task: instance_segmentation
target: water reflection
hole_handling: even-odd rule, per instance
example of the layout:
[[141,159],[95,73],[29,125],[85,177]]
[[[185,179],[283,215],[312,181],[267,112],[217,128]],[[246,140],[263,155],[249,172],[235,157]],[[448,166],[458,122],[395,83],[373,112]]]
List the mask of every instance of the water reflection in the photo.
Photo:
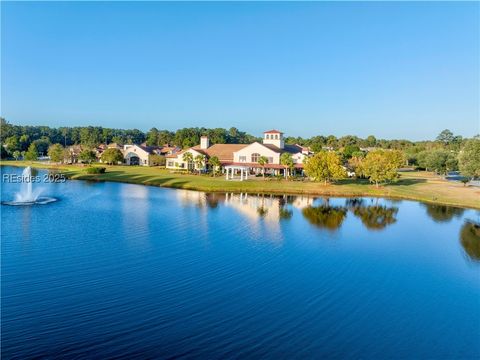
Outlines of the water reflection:
[[378,205],[378,202],[374,205],[364,205],[364,199],[348,199],[346,202],[353,214],[360,219],[362,223],[367,229],[372,230],[382,230],[389,225],[394,224],[397,220],[396,216],[398,212],[398,208],[393,206],[389,207],[385,205]]
[[465,209],[449,206],[441,205],[425,204],[424,202],[423,206],[425,206],[427,214],[436,222],[447,222],[451,221],[455,217],[459,218],[464,214]]
[[461,229],[460,234],[460,241],[465,252],[469,258],[475,261],[480,261],[480,223],[475,222],[471,220],[467,220]]
[[347,214],[347,208],[339,206],[331,206],[327,203],[316,207],[310,206],[303,209],[302,212],[303,216],[312,224],[320,228],[326,229],[330,231],[334,231],[338,230],[341,226]]
[[[393,205],[401,204],[401,201],[385,201],[375,198],[348,198],[344,199],[332,198],[316,198],[308,196],[280,195],[255,195],[243,193],[206,193],[184,190],[175,191],[185,206],[193,205],[205,209],[216,209],[220,206],[225,206],[234,209],[255,227],[263,224],[275,232],[281,235],[280,226],[281,221],[289,221],[294,216],[297,209],[309,223],[319,228],[334,231],[340,230],[349,212],[359,219],[365,228],[372,231],[380,231],[398,222],[399,207]],[[436,222],[447,222],[463,216],[465,209],[440,205],[422,204],[429,216]],[[463,240],[467,233],[467,229],[478,237],[478,224],[466,223],[462,232],[462,242],[468,250],[467,252],[472,258],[479,259],[478,241]]]

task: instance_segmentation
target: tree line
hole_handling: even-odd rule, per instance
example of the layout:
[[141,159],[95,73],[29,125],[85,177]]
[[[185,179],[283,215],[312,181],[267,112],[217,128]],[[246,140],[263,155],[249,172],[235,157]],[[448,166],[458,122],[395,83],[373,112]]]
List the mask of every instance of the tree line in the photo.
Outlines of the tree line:
[[150,146],[161,146],[166,144],[178,146],[184,148],[199,144],[201,136],[208,135],[211,144],[222,143],[250,143],[261,139],[233,127],[229,129],[217,128],[213,129],[203,128],[183,128],[175,131],[152,129],[145,133],[137,129],[115,129],[96,126],[74,127],[64,127],[54,128],[46,126],[23,126],[11,124],[4,119],[0,117],[0,139],[2,146],[9,154],[3,154],[13,156],[14,151],[27,151],[31,144],[34,143],[39,153],[45,155],[50,145],[59,143],[65,147],[73,145],[82,145],[91,149],[102,143],[135,144],[145,143]]
[[[480,170],[478,144],[480,140],[479,136],[469,139],[454,134],[446,128],[433,140],[425,141],[393,140],[378,139],[372,135],[365,138],[349,135],[341,137],[317,135],[310,138],[288,137],[284,140],[288,144],[297,144],[310,147],[312,151],[319,155],[310,162],[337,164],[345,171],[345,167],[365,176],[370,161],[374,165],[376,161],[384,161],[384,157],[388,157],[395,153],[395,161],[401,161],[404,166],[412,166],[442,174],[461,169],[466,176],[478,177]],[[102,143],[136,144],[157,145],[169,144],[185,148],[200,144],[200,136],[207,135],[211,144],[224,143],[250,143],[263,140],[233,127],[229,129],[219,128],[184,128],[173,131],[154,128],[145,133],[137,129],[114,129],[95,126],[76,127],[21,126],[8,123],[4,118],[0,118],[1,157],[35,159],[40,155],[60,154],[59,146],[51,148],[55,143],[66,147],[72,145],[81,145],[86,149],[91,149],[81,154],[88,161],[94,161],[91,150]],[[322,175],[322,181],[330,181],[339,177],[338,172],[332,170],[328,176]],[[285,155],[281,163],[290,171],[293,167],[293,161]],[[317,172],[313,177],[320,178]],[[388,150],[388,152],[381,152],[376,150]],[[377,159],[371,161],[375,155]],[[260,160],[266,164],[265,159]]]

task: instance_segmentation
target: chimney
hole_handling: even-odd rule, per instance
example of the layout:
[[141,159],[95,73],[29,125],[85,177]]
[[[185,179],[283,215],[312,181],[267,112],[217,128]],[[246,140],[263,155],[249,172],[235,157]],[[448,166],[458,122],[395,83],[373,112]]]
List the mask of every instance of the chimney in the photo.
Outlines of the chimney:
[[209,140],[208,136],[201,136],[201,140],[200,147],[202,149],[207,149],[209,146]]

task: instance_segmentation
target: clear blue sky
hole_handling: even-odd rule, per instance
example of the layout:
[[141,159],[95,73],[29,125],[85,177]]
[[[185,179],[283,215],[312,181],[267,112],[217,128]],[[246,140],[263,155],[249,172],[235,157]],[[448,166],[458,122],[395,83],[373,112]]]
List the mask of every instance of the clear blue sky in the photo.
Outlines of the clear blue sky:
[[432,139],[445,127],[465,137],[480,133],[479,107],[480,83],[479,37],[480,3],[345,2],[329,3],[230,3],[88,2],[2,3],[2,115],[14,124],[42,124],[52,126],[95,125],[146,130],[152,127],[174,129],[193,126],[226,127],[234,126],[258,136],[264,129],[277,128],[292,136],[333,135],[375,135],[382,138]]

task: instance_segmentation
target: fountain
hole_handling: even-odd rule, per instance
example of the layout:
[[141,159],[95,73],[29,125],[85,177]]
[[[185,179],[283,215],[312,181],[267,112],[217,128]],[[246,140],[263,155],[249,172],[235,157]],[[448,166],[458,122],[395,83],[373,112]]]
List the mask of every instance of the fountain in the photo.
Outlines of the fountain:
[[23,170],[21,178],[21,187],[20,192],[15,193],[15,200],[13,201],[2,202],[2,204],[19,206],[24,205],[36,205],[34,204],[42,205],[50,203],[56,201],[56,198],[46,197],[39,197],[43,189],[39,188],[33,191],[33,183],[35,178],[32,175],[32,170],[30,165]]

